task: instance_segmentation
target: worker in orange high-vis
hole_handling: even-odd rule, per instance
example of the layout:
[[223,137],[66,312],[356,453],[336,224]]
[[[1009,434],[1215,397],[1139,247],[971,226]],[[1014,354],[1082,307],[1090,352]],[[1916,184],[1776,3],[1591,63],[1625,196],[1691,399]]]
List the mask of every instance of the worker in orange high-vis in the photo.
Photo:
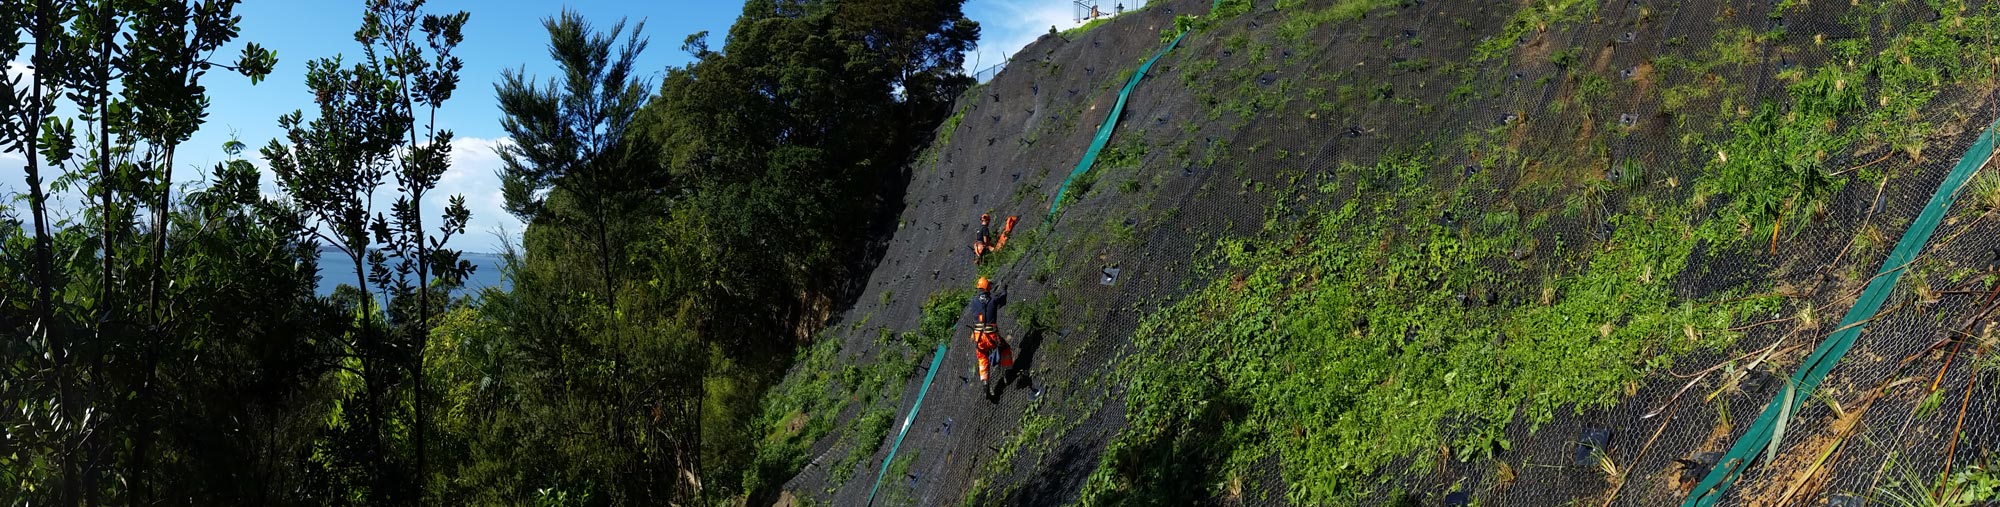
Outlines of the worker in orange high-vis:
[[[997,398],[999,389],[1006,381],[1005,376],[1011,376],[1013,364],[1013,353],[1011,348],[999,334],[997,326],[997,314],[999,306],[1004,302],[1005,294],[995,295],[991,289],[991,283],[986,277],[979,277],[976,286],[979,292],[971,301],[970,308],[973,314],[972,337],[977,355],[979,380],[986,386],[987,394],[990,398]],[[1009,368],[1008,375],[990,375],[989,370],[995,363],[1000,367]]]
[[980,224],[977,235],[973,244],[973,251],[975,255],[975,262],[981,261],[984,255],[998,250],[1004,246],[1008,237],[1018,221],[1018,216],[1011,216],[1007,218],[997,237],[992,234],[991,227],[991,214],[982,214],[980,218]]

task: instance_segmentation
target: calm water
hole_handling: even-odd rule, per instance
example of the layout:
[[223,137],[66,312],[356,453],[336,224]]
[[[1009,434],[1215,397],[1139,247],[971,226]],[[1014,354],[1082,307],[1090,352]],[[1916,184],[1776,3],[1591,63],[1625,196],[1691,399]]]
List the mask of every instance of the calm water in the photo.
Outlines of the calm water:
[[[475,270],[467,279],[464,287],[453,294],[460,295],[475,293],[484,287],[499,287],[506,290],[510,286],[503,277],[501,272],[502,258],[496,254],[465,252],[460,257],[475,266]],[[342,284],[358,285],[350,259],[336,250],[322,249],[319,256],[320,280],[317,292],[323,296],[331,294],[334,288]]]

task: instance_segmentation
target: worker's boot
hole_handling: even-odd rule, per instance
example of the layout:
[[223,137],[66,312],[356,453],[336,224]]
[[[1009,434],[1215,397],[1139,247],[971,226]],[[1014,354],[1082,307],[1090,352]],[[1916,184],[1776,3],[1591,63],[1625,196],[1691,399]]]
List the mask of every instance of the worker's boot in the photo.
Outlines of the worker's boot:
[[[982,380],[985,386],[986,395],[990,401],[997,403],[1000,391],[1007,381],[1004,374],[990,377],[986,376],[987,371],[984,367],[989,364],[1000,362],[1002,357],[998,349],[989,349],[981,356],[982,368]],[[997,367],[1001,365],[993,364]]]

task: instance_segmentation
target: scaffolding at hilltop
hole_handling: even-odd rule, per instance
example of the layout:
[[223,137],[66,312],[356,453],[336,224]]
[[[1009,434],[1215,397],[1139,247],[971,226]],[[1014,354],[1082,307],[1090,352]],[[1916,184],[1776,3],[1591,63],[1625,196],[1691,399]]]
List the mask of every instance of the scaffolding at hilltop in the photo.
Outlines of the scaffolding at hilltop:
[[1088,22],[1121,14],[1127,9],[1122,1],[1115,4],[1110,12],[1106,12],[1097,0],[1071,0],[1073,7],[1073,17],[1075,22],[1080,23]]

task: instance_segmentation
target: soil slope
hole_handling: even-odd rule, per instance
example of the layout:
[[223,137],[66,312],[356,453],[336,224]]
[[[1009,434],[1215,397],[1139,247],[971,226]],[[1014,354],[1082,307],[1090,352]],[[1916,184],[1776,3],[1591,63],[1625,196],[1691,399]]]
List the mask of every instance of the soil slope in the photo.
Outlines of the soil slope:
[[[766,407],[769,441],[800,439],[804,465],[783,487],[790,502],[862,506],[881,473],[876,505],[1045,505],[1200,501],[1225,505],[1452,503],[1454,491],[1483,505],[1678,505],[1705,453],[1725,450],[1834,326],[1950,169],[1995,115],[1997,8],[1990,2],[1758,2],[1691,0],[1478,2],[1238,1],[1213,14],[1207,0],[1158,1],[1080,33],[1046,36],[1023,49],[997,77],[967,93],[933,145],[910,169],[900,225],[856,303],[837,315]],[[1938,474],[1989,463],[2000,438],[1988,296],[2000,256],[2000,189],[1983,169],[1867,332],[1790,424],[1776,460],[1760,460],[1728,497],[1732,505],[1910,499],[1935,489]],[[939,336],[981,273],[1007,290],[1000,326],[1013,338],[1024,374],[993,403],[982,396],[963,319]],[[1054,217],[1050,202],[1137,65],[1161,48],[1179,16],[1194,16],[1194,31],[1134,91],[1109,147]],[[975,266],[969,247],[981,212],[1021,217],[1006,249]],[[950,345],[893,462],[883,463],[922,387],[937,338]],[[1382,372],[1344,364],[1343,347],[1374,340]],[[1207,394],[1161,402],[1178,369]],[[1357,309],[1380,303],[1431,317],[1405,324]],[[1308,265],[1321,253],[1347,260]]]

